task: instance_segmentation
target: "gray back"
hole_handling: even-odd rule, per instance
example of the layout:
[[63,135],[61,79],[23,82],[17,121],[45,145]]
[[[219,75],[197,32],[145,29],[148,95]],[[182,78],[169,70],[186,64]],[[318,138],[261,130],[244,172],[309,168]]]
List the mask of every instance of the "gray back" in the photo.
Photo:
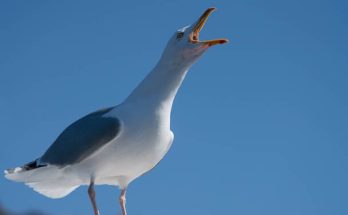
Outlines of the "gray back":
[[102,116],[114,108],[107,108],[89,114],[70,125],[61,133],[55,141],[48,149],[41,158],[41,162],[62,166],[69,165],[80,162],[116,137],[121,128],[120,122],[117,118],[109,117],[104,117]]

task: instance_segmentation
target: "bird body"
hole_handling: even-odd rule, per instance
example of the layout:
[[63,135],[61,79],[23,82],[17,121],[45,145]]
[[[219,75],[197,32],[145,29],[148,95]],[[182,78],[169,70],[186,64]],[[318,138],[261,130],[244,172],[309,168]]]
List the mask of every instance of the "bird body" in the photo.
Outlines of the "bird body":
[[[19,176],[17,180],[23,178],[27,184],[42,194],[52,198],[58,198],[63,197],[81,185],[88,185],[92,176],[96,185],[101,184],[116,185],[122,188],[126,187],[131,181],[153,168],[164,156],[170,147],[174,137],[173,133],[170,129],[170,113],[175,94],[181,82],[174,84],[165,83],[167,89],[159,88],[164,93],[161,97],[151,96],[154,92],[148,91],[148,95],[144,95],[143,88],[147,88],[161,82],[160,76],[157,71],[164,71],[156,67],[148,78],[136,88],[131,96],[122,103],[114,107],[103,110],[97,111],[103,114],[97,117],[117,119],[120,128],[115,137],[80,161],[72,164],[61,161],[64,160],[70,160],[68,155],[52,159],[57,163],[61,163],[66,166],[59,168],[53,165],[45,165],[45,163],[53,163],[45,159],[46,154],[51,157],[55,156],[50,154],[50,149],[44,154],[38,162],[45,166],[35,169],[39,173],[31,174],[31,178],[26,175],[23,175],[23,171],[18,171],[17,174],[10,174],[6,177],[14,179]],[[51,179],[41,174],[52,175],[56,175]],[[181,76],[187,72],[179,73],[175,72],[176,75]],[[53,153],[57,154],[58,149],[52,149]],[[50,189],[46,189],[46,184],[50,185]],[[142,95],[137,95],[138,91],[142,92]],[[64,130],[63,134],[68,132]],[[183,76],[179,79],[183,80]]]
[[51,198],[60,198],[65,196],[81,185],[89,185],[88,193],[92,203],[95,215],[99,214],[96,203],[94,185],[104,184],[120,186],[121,191],[120,201],[123,214],[126,215],[125,202],[125,195],[128,184],[157,165],[171,147],[174,137],[170,127],[170,115],[174,99],[191,65],[212,45],[226,43],[226,39],[203,41],[198,40],[199,32],[214,8],[209,8],[193,26],[188,26],[177,31],[169,41],[165,50],[156,66],[149,74],[133,91],[124,102],[114,107],[103,109],[89,114],[68,126],[41,157],[23,166],[5,171],[5,177],[11,180],[25,183],[41,194]]

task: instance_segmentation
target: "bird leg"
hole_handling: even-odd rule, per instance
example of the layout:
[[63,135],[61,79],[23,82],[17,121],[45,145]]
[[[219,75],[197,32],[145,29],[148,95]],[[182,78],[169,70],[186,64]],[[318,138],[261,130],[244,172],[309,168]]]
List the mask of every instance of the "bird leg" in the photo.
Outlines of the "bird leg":
[[88,190],[88,194],[92,204],[94,212],[94,215],[100,215],[99,211],[97,207],[96,200],[96,193],[94,189],[94,182],[95,181],[91,180]]
[[121,190],[120,198],[119,198],[122,211],[122,215],[127,215],[126,208],[126,188],[125,188]]

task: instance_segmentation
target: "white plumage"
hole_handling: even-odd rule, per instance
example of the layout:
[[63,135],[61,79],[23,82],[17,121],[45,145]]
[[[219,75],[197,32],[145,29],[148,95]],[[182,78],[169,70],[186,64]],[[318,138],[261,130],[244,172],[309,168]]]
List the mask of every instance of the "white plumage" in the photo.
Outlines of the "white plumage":
[[175,96],[190,66],[211,46],[227,42],[226,38],[206,41],[198,41],[199,33],[214,8],[209,8],[194,25],[183,28],[177,31],[169,41],[160,61],[150,73],[137,87],[124,102],[117,106],[111,108],[99,110],[84,117],[67,127],[42,157],[21,167],[5,171],[5,177],[14,181],[23,182],[36,191],[50,198],[60,198],[65,196],[81,185],[89,185],[89,192],[95,215],[99,214],[95,201],[94,184],[118,185],[122,190],[120,200],[123,214],[126,215],[125,202],[125,194],[127,185],[135,179],[153,168],[164,156],[168,151],[174,139],[174,135],[170,128],[170,114]]

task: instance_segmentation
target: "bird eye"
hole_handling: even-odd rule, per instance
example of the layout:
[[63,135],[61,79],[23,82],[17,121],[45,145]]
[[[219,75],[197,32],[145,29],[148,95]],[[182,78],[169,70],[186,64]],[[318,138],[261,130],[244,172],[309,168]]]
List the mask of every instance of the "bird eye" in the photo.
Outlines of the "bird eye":
[[184,33],[185,32],[180,32],[178,33],[177,34],[176,39],[179,39],[183,37]]

